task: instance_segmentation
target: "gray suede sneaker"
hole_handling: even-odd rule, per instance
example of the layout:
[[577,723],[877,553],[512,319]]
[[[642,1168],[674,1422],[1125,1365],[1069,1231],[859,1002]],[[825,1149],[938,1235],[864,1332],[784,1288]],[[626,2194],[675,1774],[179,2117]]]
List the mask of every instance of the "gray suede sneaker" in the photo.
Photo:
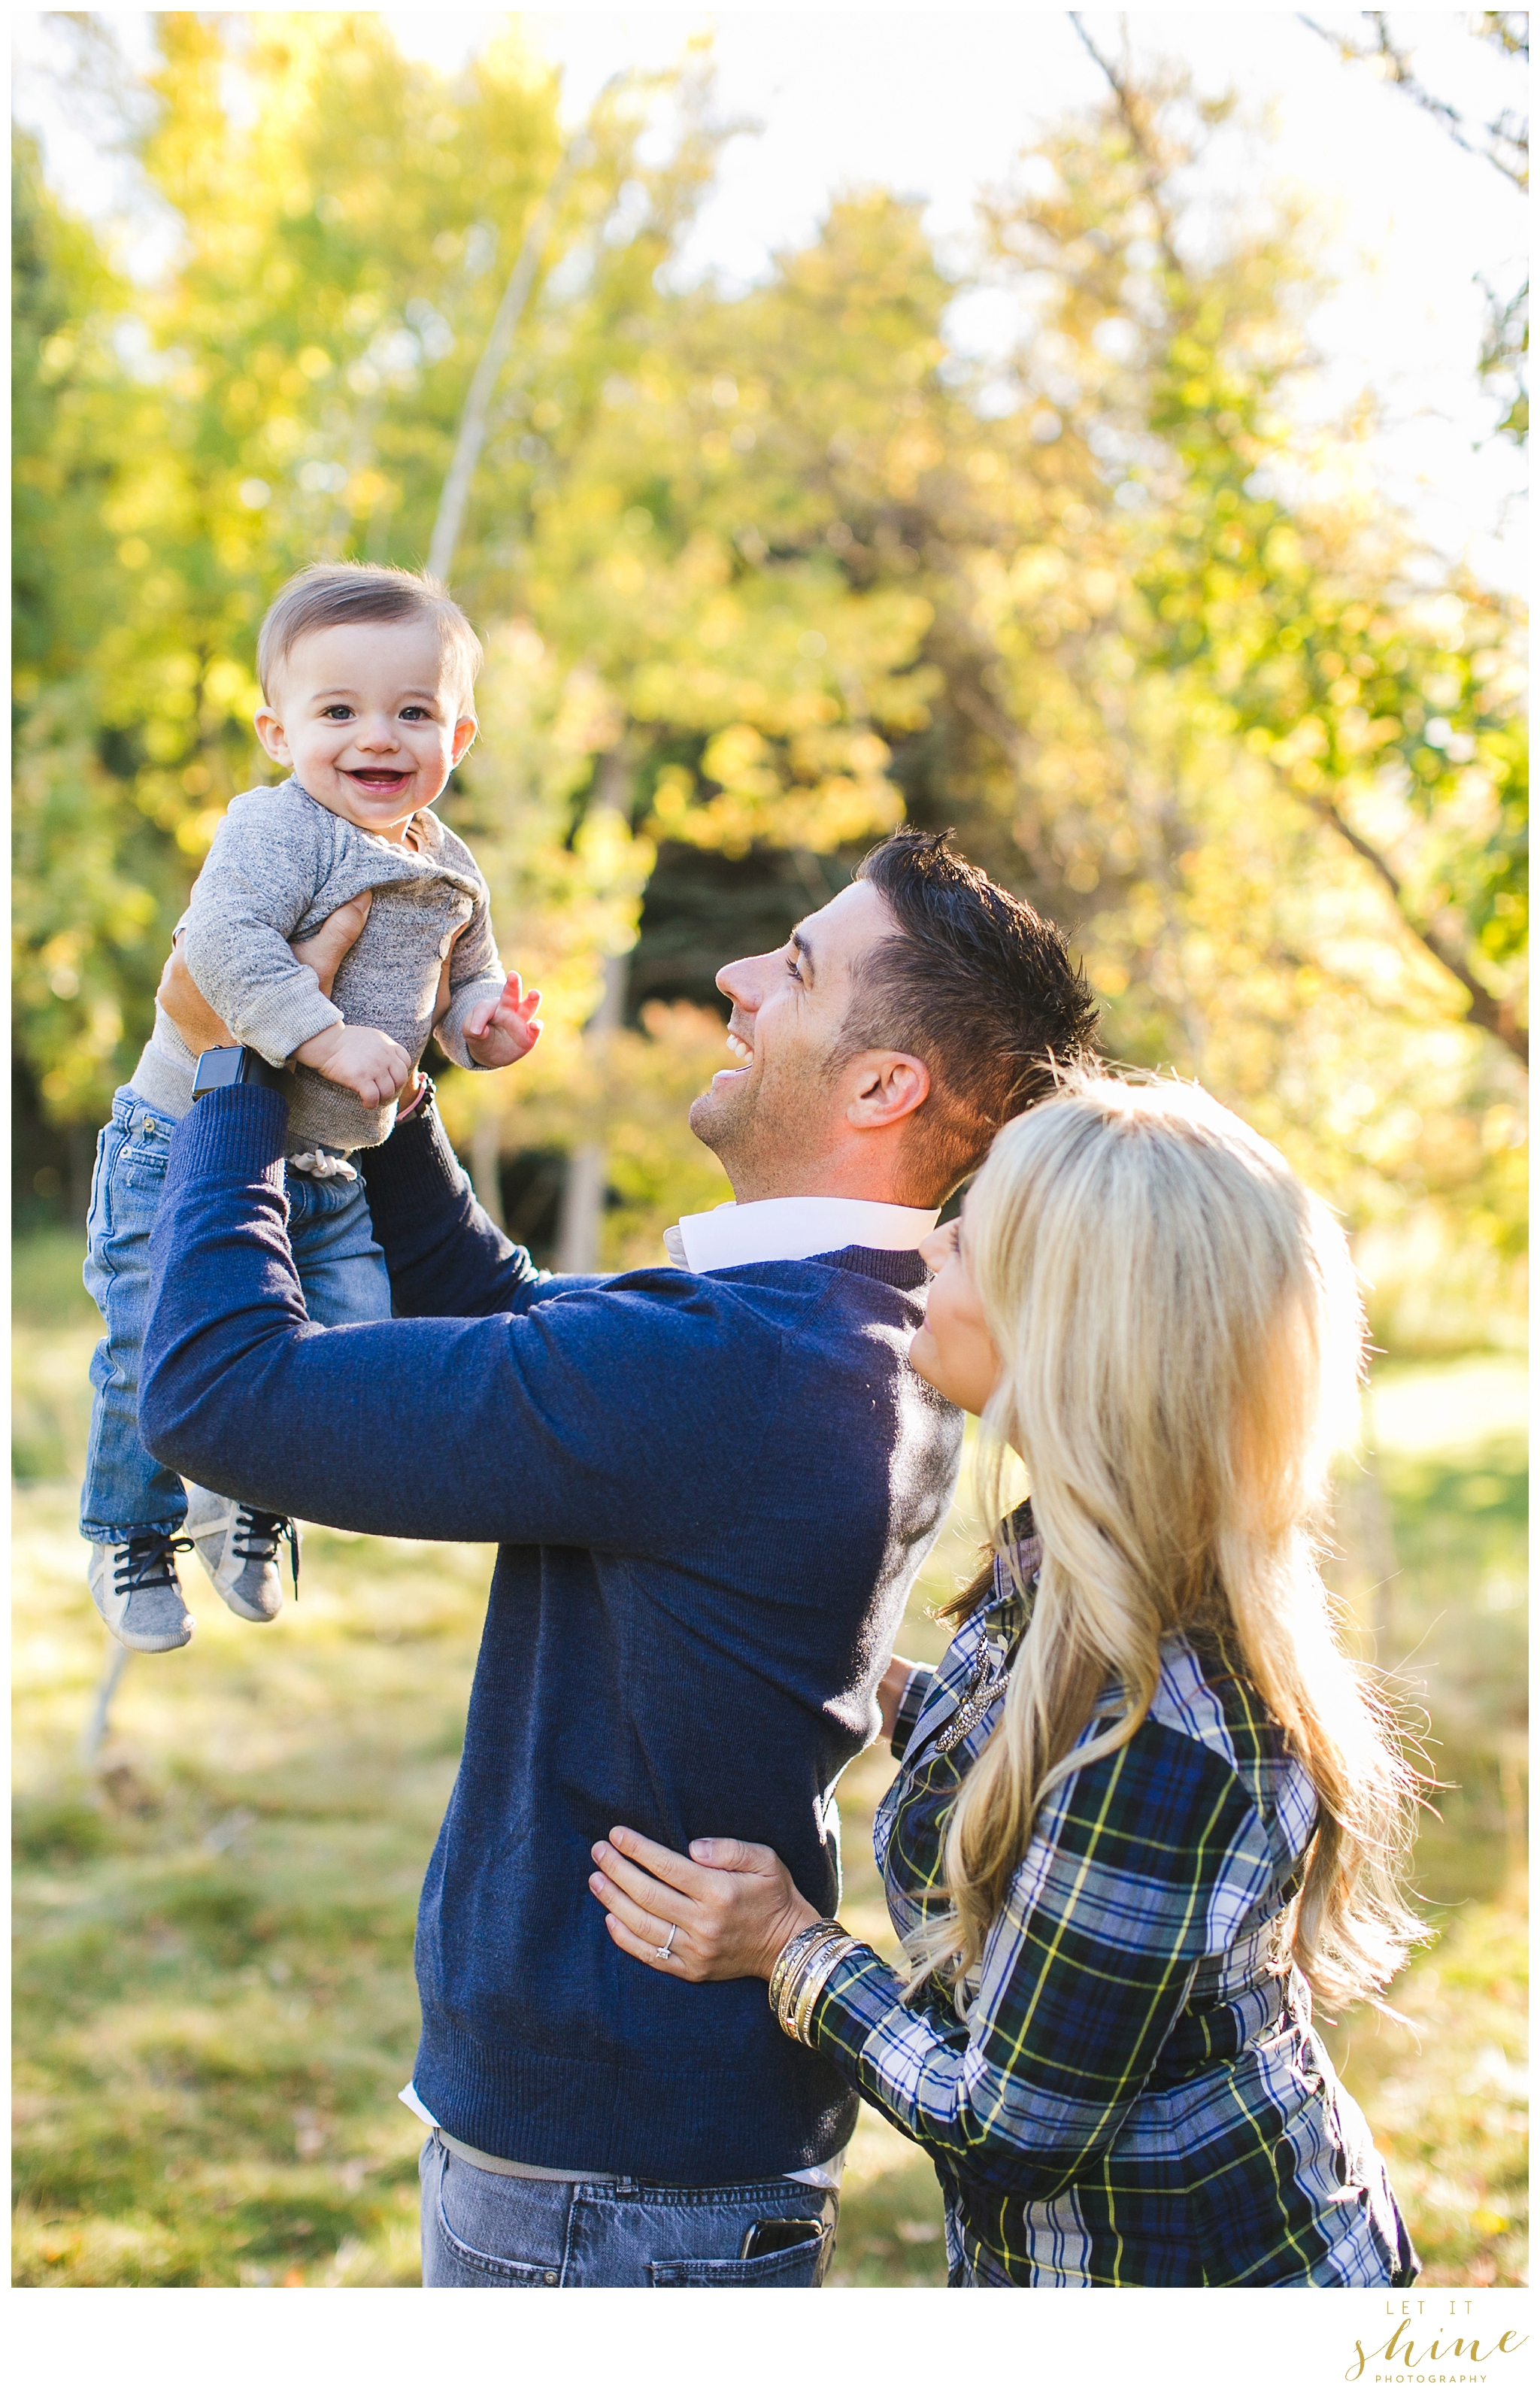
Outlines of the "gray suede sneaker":
[[298,1536],[294,1523],[283,1516],[254,1509],[189,1482],[186,1530],[207,1574],[227,1607],[240,1618],[255,1623],[268,1622],[280,1614],[283,1599],[278,1559],[280,1544],[289,1542],[296,1596],[298,1576]]
[[87,1579],[94,1602],[111,1633],[128,1650],[150,1654],[167,1652],[186,1645],[192,1636],[195,1623],[186,1608],[174,1558],[176,1552],[190,1550],[190,1539],[149,1532],[114,1545],[93,1544]]

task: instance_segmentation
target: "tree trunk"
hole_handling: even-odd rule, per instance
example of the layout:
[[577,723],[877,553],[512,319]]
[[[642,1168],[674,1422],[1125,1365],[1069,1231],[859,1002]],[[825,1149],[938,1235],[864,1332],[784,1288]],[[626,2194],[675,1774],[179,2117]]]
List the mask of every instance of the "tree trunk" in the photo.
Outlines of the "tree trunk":
[[[557,1269],[563,1273],[592,1273],[597,1269],[606,1183],[606,1151],[602,1141],[594,1141],[578,1147],[569,1157],[563,1196],[557,1248]],[[610,1037],[623,1020],[630,965],[629,956],[609,956],[605,959],[603,994],[583,1033],[585,1043],[601,1058]],[[626,813],[630,797],[630,767],[622,747],[617,746],[604,757],[597,773],[593,812]]]
[[449,578],[472,481],[485,442],[489,408],[496,382],[529,300],[553,220],[574,164],[574,145],[568,145],[546,190],[530,212],[521,246],[467,391],[453,456],[443,488],[427,561],[427,572],[445,582]]

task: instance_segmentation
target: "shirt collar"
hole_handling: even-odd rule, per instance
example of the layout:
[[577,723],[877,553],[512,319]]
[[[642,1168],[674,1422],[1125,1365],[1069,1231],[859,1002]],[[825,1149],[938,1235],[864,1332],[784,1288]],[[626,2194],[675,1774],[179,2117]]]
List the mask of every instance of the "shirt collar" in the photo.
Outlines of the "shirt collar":
[[673,1262],[699,1274],[750,1263],[801,1260],[854,1246],[886,1251],[912,1250],[934,1228],[939,1210],[918,1209],[874,1201],[822,1196],[802,1196],[724,1204],[709,1212],[685,1216],[665,1236],[665,1246]]

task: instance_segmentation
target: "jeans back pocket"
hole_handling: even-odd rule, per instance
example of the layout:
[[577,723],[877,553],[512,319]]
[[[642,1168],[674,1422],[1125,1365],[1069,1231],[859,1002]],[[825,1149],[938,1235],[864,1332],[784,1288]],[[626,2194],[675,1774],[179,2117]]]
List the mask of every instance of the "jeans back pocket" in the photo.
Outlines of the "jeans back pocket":
[[749,2259],[682,2259],[648,2263],[648,2283],[654,2287],[813,2287],[820,2283],[831,2251],[832,2230],[827,2228],[817,2236],[789,2249]]

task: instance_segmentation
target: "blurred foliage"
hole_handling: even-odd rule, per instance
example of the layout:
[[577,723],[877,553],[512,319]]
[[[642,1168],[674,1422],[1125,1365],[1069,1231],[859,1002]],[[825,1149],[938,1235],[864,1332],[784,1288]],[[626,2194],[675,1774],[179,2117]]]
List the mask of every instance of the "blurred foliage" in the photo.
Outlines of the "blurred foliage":
[[[964,849],[1065,924],[1083,946],[1116,1054],[1194,1073],[1280,1142],[1362,1233],[1488,1255],[1501,1311],[1521,1247],[1526,813],[1520,608],[1421,554],[1372,490],[1359,422],[1306,435],[1294,399],[1312,369],[1303,323],[1321,285],[1312,223],[1282,202],[1205,203],[1197,174],[1234,114],[1163,71],[1137,82],[1110,66],[1106,106],[1056,126],[982,204],[972,263],[943,268],[914,204],[855,193],[747,293],[682,283],[675,259],[726,134],[700,46],[672,74],[607,85],[559,186],[537,284],[494,398],[453,576],[488,640],[480,740],[444,802],[489,871],[505,954],[545,991],[552,1034],[516,1073],[444,1082],[455,1134],[528,1152],[606,1139],[612,1159],[607,1260],[640,1259],[678,1205],[720,1188],[671,1110],[711,1036],[698,1017],[577,1040],[658,880],[692,857],[741,872],[754,919],[777,855],[813,902],[895,819],[955,825]],[[282,575],[317,554],[417,560],[426,550],[466,388],[526,229],[562,154],[557,87],[515,21],[454,81],[401,59],[378,16],[271,13],[155,19],[163,62],[144,85],[117,64],[123,147],[174,237],[152,276],[132,284],[47,187],[31,145],[17,148],[17,1029],[25,1067],[56,1123],[97,1118],[146,1031],[160,954],[223,804],[260,772],[249,726],[255,625]],[[1015,312],[1015,349],[981,365],[958,347],[949,309],[976,294]],[[726,905],[681,982],[704,994],[737,929]],[[110,28],[72,23],[99,81]]]

